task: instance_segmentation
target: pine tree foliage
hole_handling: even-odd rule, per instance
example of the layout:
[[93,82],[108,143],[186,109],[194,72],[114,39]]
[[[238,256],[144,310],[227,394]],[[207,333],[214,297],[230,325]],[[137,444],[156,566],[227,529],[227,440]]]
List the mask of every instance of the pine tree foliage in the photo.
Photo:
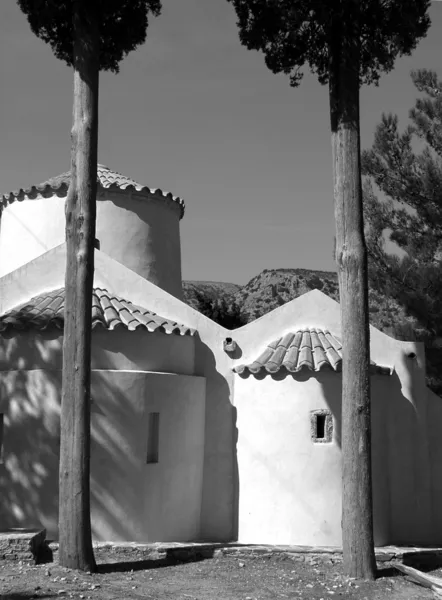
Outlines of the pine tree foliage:
[[[366,226],[366,238],[369,256],[370,285],[382,294],[397,299],[413,321],[413,328],[398,324],[393,334],[403,339],[414,339],[425,342],[427,362],[427,383],[433,391],[442,395],[442,353],[437,340],[442,336],[442,90],[442,83],[435,72],[423,69],[411,73],[413,83],[422,96],[418,98],[409,113],[410,123],[400,132],[398,117],[394,115],[384,115],[376,129],[373,147],[362,152],[362,170],[367,179],[364,183],[364,214]],[[389,251],[386,241],[394,242],[402,252],[402,257]]]
[[220,295],[215,298],[201,291],[195,291],[194,296],[195,308],[204,315],[225,328],[231,330],[241,327],[247,323],[247,318],[242,312],[240,305],[231,294]]
[[[417,99],[409,114],[411,122],[402,133],[399,129],[398,117],[394,115],[384,115],[376,129],[373,147],[362,153],[362,169],[366,179],[364,187],[364,213],[367,230],[366,238],[370,257],[370,273],[373,286],[384,291],[389,286],[388,292],[401,300],[418,320],[424,331],[420,334],[425,338],[442,333],[442,86],[435,72],[424,70],[412,72],[412,79],[415,86],[425,96]],[[402,258],[386,251],[386,240],[393,242],[405,253]]]
[[[427,31],[430,23],[427,12],[431,0],[362,0],[357,3],[347,0],[334,1],[302,0],[226,0],[233,4],[237,14],[241,43],[249,49],[263,51],[267,67],[274,73],[289,74],[291,86],[298,86],[303,76],[302,68],[306,65],[316,74],[320,83],[325,85],[329,80],[330,56],[329,50],[332,42],[332,24],[334,19],[360,22],[361,53],[360,58],[360,83],[377,83],[382,72],[391,71],[397,56],[410,54]],[[352,12],[356,9],[360,11],[359,19],[353,18]]]
[[[138,46],[145,42],[147,29],[149,21],[149,15],[158,16],[161,10],[161,0],[88,0],[88,10],[93,11],[99,16],[100,42],[100,55],[99,66],[100,70],[118,72],[121,60]],[[55,56],[69,65],[73,66],[73,29],[72,25],[74,6],[78,0],[17,0],[21,9],[26,15],[33,33],[51,46]]]

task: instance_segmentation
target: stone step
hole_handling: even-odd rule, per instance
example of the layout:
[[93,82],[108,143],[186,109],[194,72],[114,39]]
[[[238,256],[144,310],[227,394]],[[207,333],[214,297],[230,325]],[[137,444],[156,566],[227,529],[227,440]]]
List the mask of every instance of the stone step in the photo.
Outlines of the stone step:
[[37,564],[44,553],[46,548],[46,529],[34,529],[14,528],[12,529],[0,530],[0,560],[13,560],[20,561],[31,564]]

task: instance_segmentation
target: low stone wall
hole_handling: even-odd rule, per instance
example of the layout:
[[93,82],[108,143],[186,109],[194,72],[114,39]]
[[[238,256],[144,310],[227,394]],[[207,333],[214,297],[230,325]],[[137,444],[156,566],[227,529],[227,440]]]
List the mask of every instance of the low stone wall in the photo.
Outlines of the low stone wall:
[[40,557],[43,553],[46,545],[46,529],[25,530],[21,529],[8,529],[10,530],[0,531],[0,559],[9,560],[15,560],[34,564],[38,562]]
[[[166,560],[184,562],[193,560],[231,556],[238,558],[269,557],[273,555],[280,555],[297,562],[303,562],[312,566],[324,563],[333,564],[342,562],[342,549],[335,547],[276,546],[264,545],[246,545],[235,543],[222,544],[218,543],[154,543],[150,544],[109,542],[93,542],[94,549],[105,548],[111,550],[118,549],[119,554],[126,553],[129,559],[136,551],[137,559],[141,553],[144,560]],[[375,553],[378,566],[391,566],[398,562],[415,566],[425,566],[442,564],[442,548],[403,547],[391,546],[376,548]],[[58,548],[58,544],[53,543],[49,546],[55,553]]]

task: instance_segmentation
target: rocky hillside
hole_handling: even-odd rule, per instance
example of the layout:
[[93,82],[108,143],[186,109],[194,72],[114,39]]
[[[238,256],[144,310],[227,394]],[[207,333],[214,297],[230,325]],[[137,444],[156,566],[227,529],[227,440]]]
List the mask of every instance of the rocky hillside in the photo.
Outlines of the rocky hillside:
[[[317,271],[304,269],[275,269],[265,270],[253,278],[244,286],[234,284],[215,282],[184,282],[184,295],[187,303],[207,316],[228,329],[235,329],[256,319],[287,302],[311,290],[317,289],[339,302],[339,292],[336,272]],[[442,398],[442,347],[434,345],[424,329],[420,328],[415,317],[409,314],[395,299],[369,289],[369,299],[370,321],[372,325],[396,339],[409,340],[425,340],[426,348],[426,357],[427,385]]]
[[336,272],[314,271],[302,269],[280,269],[266,270],[253,278],[235,293],[235,298],[242,308],[248,322],[253,320],[281,305],[313,289],[318,289],[332,298],[338,300],[338,285]]
[[[303,294],[314,289],[318,289],[333,299],[339,301],[337,273],[304,269],[286,269],[264,270],[243,286],[228,283],[184,281],[184,293],[186,302],[190,305],[224,326],[228,326],[222,317],[227,313],[229,317],[229,328],[233,329],[258,318],[270,311]],[[407,315],[403,308],[393,299],[382,296],[373,290],[369,290],[370,322],[381,330],[397,338],[410,339],[416,324],[414,318]]]

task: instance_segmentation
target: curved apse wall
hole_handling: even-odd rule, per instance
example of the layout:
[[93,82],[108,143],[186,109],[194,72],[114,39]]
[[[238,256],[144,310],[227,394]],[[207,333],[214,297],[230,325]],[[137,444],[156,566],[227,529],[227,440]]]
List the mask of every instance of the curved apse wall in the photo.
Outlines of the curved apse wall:
[[[179,223],[181,214],[181,207],[174,202],[155,193],[100,189],[97,199],[97,212],[96,237],[100,243],[100,250],[135,272],[178,298],[182,298],[181,255]],[[0,276],[5,275],[24,265],[65,241],[65,198],[54,195],[48,198],[39,197],[32,199],[16,200],[3,209],[1,219],[0,252]]]

